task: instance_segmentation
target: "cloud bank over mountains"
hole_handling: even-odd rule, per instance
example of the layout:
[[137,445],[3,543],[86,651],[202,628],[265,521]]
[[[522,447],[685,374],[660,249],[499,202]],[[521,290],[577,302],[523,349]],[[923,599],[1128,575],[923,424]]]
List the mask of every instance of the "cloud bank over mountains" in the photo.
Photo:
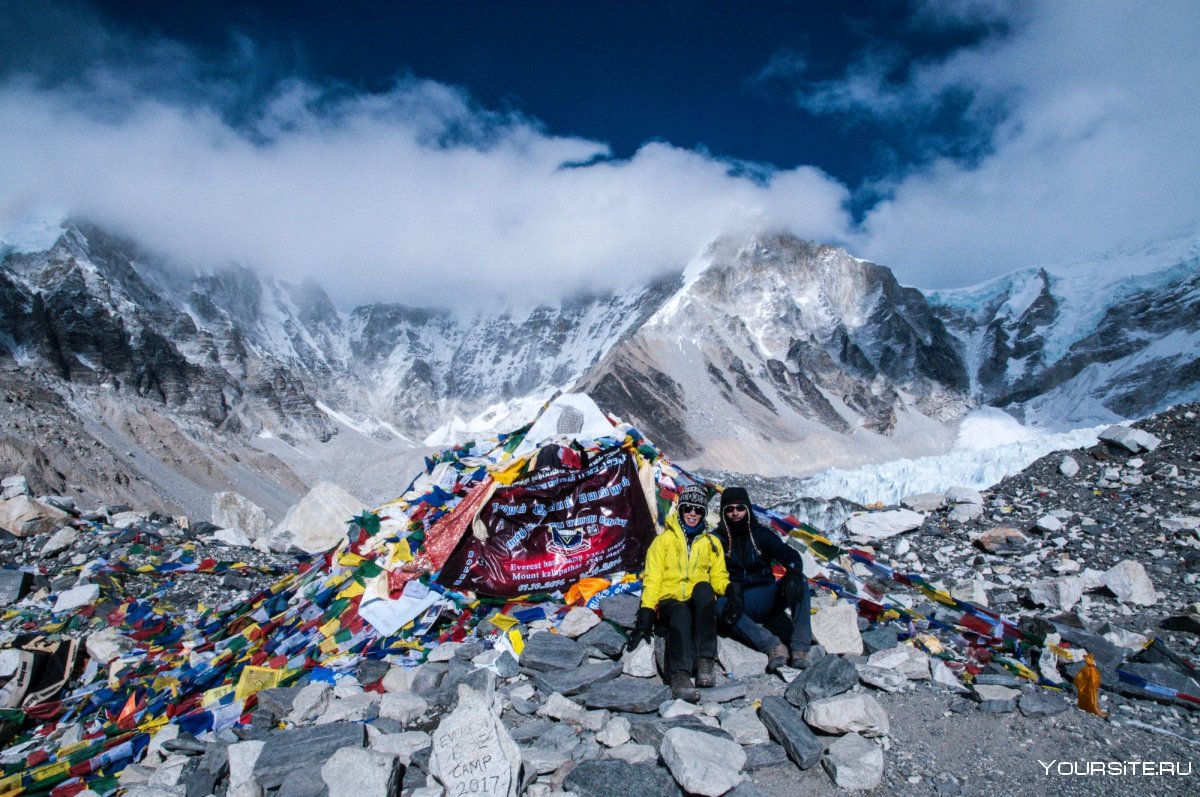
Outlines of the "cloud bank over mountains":
[[[73,5],[31,10],[15,3],[0,6],[12,23],[0,37],[0,96],[0,222],[70,212],[125,233],[171,258],[212,267],[235,261],[286,279],[316,277],[346,306],[376,299],[448,305],[490,301],[497,296],[549,299],[581,290],[603,291],[688,262],[716,235],[783,226],[801,237],[838,243],[893,269],[902,282],[928,288],[960,285],[1033,263],[1194,230],[1200,225],[1200,113],[1200,13],[1186,3],[1045,4],[1039,7],[964,3],[966,17],[1001,19],[997,34],[936,63],[912,63],[897,73],[895,56],[866,50],[835,80],[806,81],[801,61],[792,76],[795,100],[812,112],[906,124],[938,146],[934,120],[951,96],[978,142],[972,157],[934,157],[866,186],[846,186],[814,165],[782,170],[652,141],[627,160],[614,158],[605,143],[548,130],[529,114],[480,107],[465,89],[401,74],[387,90],[373,92],[303,77],[300,55],[235,36],[225,48],[207,51],[119,30]],[[864,191],[876,199],[857,217],[849,209]]]

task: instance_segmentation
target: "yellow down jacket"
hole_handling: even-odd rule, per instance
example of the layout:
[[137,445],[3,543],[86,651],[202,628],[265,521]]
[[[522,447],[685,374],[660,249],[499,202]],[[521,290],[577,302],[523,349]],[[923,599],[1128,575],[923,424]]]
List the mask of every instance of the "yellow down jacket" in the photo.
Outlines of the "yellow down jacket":
[[677,514],[673,511],[667,518],[664,531],[657,536],[648,549],[645,566],[642,576],[643,589],[640,606],[656,609],[662,599],[689,600],[696,583],[707,582],[711,584],[716,595],[723,595],[729,583],[724,554],[720,541],[712,534],[706,531],[701,533],[693,540],[690,551]]

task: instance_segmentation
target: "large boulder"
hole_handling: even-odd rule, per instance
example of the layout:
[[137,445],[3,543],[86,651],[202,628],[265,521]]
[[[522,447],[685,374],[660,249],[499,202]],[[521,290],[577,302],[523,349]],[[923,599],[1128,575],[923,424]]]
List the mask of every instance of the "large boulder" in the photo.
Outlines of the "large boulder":
[[846,521],[846,530],[850,537],[859,543],[868,543],[892,537],[899,534],[919,528],[924,521],[926,515],[907,509],[899,509],[889,511],[855,514]]
[[842,654],[861,655],[864,650],[863,642],[858,626],[858,616],[854,606],[844,602],[819,610],[811,620],[812,635],[815,641],[823,647],[828,654]]
[[724,794],[744,780],[740,772],[746,761],[746,754],[739,743],[680,726],[666,731],[659,752],[676,780],[686,793],[717,797]]
[[232,491],[214,493],[211,502],[211,515],[213,524],[224,529],[240,529],[252,541],[268,536],[272,529],[264,509],[240,494]]
[[1123,560],[1104,573],[1104,585],[1117,596],[1118,601],[1144,606],[1154,605],[1159,600],[1152,582],[1141,564],[1132,560]]
[[0,527],[19,537],[30,536],[53,531],[70,516],[58,508],[40,502],[25,494],[17,494],[0,503]]
[[275,529],[273,536],[285,539],[305,552],[314,553],[325,551],[337,544],[345,537],[349,520],[363,511],[365,503],[337,485],[330,482],[320,482],[297,504],[290,508],[282,521]]
[[876,744],[855,733],[849,733],[831,743],[822,760],[822,765],[837,787],[850,791],[873,789],[880,784],[884,768],[883,750]]

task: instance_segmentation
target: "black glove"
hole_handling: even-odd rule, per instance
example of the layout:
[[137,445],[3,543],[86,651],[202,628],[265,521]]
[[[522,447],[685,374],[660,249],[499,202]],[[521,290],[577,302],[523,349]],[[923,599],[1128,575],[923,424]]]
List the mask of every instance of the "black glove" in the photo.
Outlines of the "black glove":
[[634,629],[628,639],[627,650],[632,651],[642,642],[648,642],[652,640],[656,616],[655,609],[643,607],[638,610]]
[[731,582],[726,589],[725,596],[726,601],[719,622],[726,627],[733,627],[740,619],[744,611],[743,585],[739,582]]
[[788,568],[786,574],[782,580],[786,604],[789,607],[797,605],[802,599],[806,590],[808,589],[807,581],[801,568],[803,566],[795,568]]

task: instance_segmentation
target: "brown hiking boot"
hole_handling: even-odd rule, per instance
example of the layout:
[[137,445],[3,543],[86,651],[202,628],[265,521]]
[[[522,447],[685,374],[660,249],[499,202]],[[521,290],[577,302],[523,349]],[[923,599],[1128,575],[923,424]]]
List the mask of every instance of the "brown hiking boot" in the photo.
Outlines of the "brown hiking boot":
[[714,659],[706,657],[701,657],[697,659],[697,667],[696,686],[702,688],[712,688],[715,684],[715,676],[714,672],[715,664]]
[[670,689],[675,698],[691,702],[699,702],[699,694],[696,688],[694,688],[691,677],[687,672],[681,670],[672,674],[670,680]]
[[790,656],[790,667],[801,670],[805,669],[822,657],[823,653],[812,648],[807,650],[792,650]]
[[768,662],[765,669],[769,673],[774,673],[781,667],[786,666],[789,662],[789,654],[788,649],[783,643],[778,643],[772,647],[768,654]]

